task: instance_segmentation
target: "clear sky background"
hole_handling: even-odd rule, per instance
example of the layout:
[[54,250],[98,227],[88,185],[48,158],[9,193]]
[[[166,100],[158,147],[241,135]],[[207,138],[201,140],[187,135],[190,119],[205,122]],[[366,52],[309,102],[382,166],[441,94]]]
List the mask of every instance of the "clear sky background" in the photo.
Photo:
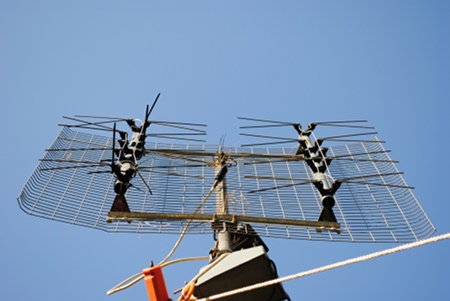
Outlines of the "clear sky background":
[[[106,291],[122,280],[148,266],[151,260],[158,262],[169,252],[178,235],[151,235],[113,234],[32,217],[21,212],[16,200],[22,187],[59,132],[62,115],[93,114],[143,118],[146,104],[151,103],[158,92],[163,93],[152,115],[153,119],[208,123],[207,143],[216,144],[224,134],[228,145],[239,145],[248,141],[239,133],[237,116],[241,116],[300,122],[352,119],[368,119],[386,144],[408,184],[415,187],[414,193],[437,229],[436,235],[450,232],[448,133],[450,106],[450,1],[45,1],[0,1],[0,123],[3,135],[0,149],[2,206],[0,250],[0,300],[148,300],[143,283],[111,296],[106,296]],[[445,241],[412,250],[285,283],[284,287],[293,300],[444,300],[448,295],[450,241]],[[275,239],[264,239],[281,277],[390,247],[396,244],[333,243]],[[174,291],[191,279],[206,262],[173,265],[164,270],[169,292]],[[187,236],[173,258],[206,255],[214,244],[211,236]]]

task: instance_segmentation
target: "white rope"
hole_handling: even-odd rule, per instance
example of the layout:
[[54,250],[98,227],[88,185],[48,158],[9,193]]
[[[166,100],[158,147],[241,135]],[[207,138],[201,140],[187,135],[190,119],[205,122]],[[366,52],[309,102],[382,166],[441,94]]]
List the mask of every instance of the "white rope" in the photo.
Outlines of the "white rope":
[[223,254],[218,258],[204,268],[190,281],[184,287],[180,289],[175,291],[174,294],[184,290],[189,284],[193,282],[196,283],[198,279],[208,272],[210,270],[225,258],[231,253],[226,253],[224,254]]
[[364,261],[406,250],[417,247],[436,242],[443,240],[450,239],[450,233],[442,235],[411,243],[400,246],[382,251],[376,252],[351,259],[328,265],[318,268],[296,274],[263,282],[241,288],[218,294],[205,298],[196,300],[199,301],[208,301],[215,300],[226,297],[269,286],[290,280],[307,276],[329,270]]
[[[170,252],[168,254],[159,264],[160,265],[164,264],[174,253],[180,244],[186,233],[191,223],[191,220],[188,220],[188,221],[179,237],[177,241]],[[213,186],[210,190],[208,194],[202,201],[198,206],[194,212],[195,215],[202,207],[209,198],[214,190],[214,188],[217,186]]]
[[[107,291],[107,295],[113,294],[117,292],[128,288],[135,284],[144,278],[144,275],[140,272],[126,279]],[[172,256],[180,244],[185,235],[186,234],[192,220],[189,220],[182,231],[177,241],[170,252],[168,254],[158,265],[162,267],[166,266],[170,264],[175,263],[175,261],[166,263],[168,259]],[[194,214],[198,212],[209,198],[217,185],[217,181],[215,181],[212,187],[207,195],[198,206],[194,212]],[[191,259],[194,260],[200,260],[198,259]]]
[[[111,289],[107,291],[107,295],[111,295],[112,294],[130,287],[138,282],[144,278],[144,273],[140,272],[126,279]],[[199,260],[208,260],[210,256],[200,256],[198,257],[192,257],[177,259],[161,264],[161,268],[174,264],[182,262],[192,261]]]

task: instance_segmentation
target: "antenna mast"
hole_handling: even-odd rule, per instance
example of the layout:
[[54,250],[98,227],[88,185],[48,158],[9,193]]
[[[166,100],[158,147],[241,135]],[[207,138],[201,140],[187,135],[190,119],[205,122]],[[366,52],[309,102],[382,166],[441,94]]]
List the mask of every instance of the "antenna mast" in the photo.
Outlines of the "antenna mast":
[[[217,156],[214,163],[215,173],[216,176],[214,186],[216,190],[216,215],[227,215],[229,210],[228,209],[227,186],[226,179],[226,174],[228,170],[227,156],[221,151],[220,151]],[[218,232],[216,246],[214,250],[211,255],[211,260],[215,259],[218,256],[223,253],[231,252],[231,241],[230,234],[227,228],[227,223],[223,221],[223,226]]]

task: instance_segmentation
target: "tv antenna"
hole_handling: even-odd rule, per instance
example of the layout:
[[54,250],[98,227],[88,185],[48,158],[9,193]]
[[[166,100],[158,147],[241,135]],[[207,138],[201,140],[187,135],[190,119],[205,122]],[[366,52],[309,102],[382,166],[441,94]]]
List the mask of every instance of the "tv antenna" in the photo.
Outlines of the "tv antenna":
[[[196,136],[206,135],[205,124],[152,120],[151,116],[160,95],[158,94],[151,107],[146,107],[144,119],[83,115],[63,117],[71,123],[61,124],[62,128],[55,141],[46,152],[20,193],[18,200],[21,209],[30,215],[110,232],[180,234],[175,250],[186,233],[214,233],[216,241],[210,252],[210,262],[183,290],[184,301],[191,297],[203,298],[235,288],[278,278],[277,273],[267,255],[269,249],[260,237],[268,237],[337,242],[412,242],[432,235],[435,229],[396,166],[374,131],[364,120],[313,122],[304,128],[300,123],[241,117],[237,117],[244,123],[241,134],[253,141],[238,147],[208,145]],[[155,301],[168,300],[161,269],[167,262],[172,252],[160,264],[147,269],[135,278],[146,279],[150,300]],[[269,288],[273,294],[261,289],[236,296],[232,300],[258,300],[263,296],[271,296],[270,301],[290,299],[280,284]],[[318,135],[322,130],[332,128],[341,132],[333,135]],[[251,275],[245,272],[258,270]]]

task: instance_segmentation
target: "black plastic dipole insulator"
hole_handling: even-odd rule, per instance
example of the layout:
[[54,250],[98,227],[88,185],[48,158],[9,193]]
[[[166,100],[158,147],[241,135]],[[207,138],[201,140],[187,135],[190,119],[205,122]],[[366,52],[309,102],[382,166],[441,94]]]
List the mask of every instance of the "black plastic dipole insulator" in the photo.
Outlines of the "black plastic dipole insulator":
[[227,165],[223,165],[220,170],[217,174],[215,178],[216,181],[218,182],[222,182],[225,177],[227,173],[228,169]]

